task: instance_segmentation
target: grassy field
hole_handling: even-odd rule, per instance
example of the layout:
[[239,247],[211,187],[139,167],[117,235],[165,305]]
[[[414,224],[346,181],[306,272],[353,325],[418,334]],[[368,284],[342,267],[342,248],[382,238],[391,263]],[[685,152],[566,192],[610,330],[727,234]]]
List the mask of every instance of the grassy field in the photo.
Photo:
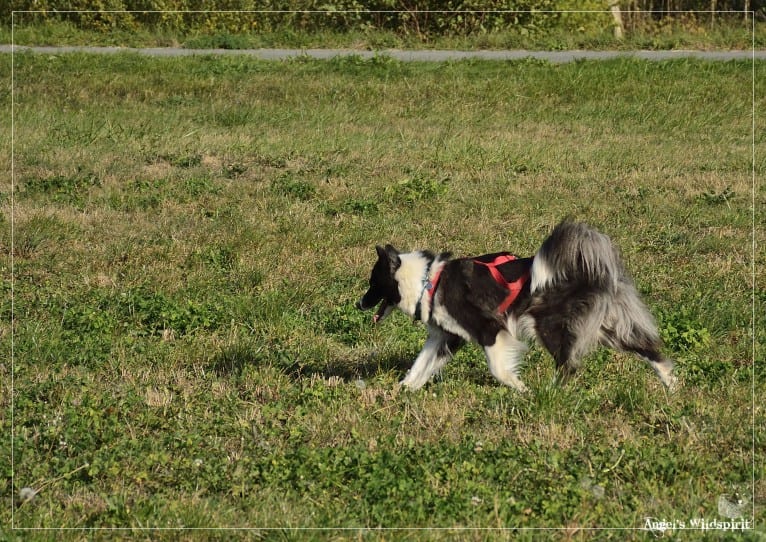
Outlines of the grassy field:
[[234,33],[218,30],[193,30],[186,32],[150,28],[134,29],[110,28],[104,31],[83,29],[67,22],[47,21],[43,24],[23,24],[23,17],[18,16],[12,32],[10,24],[0,25],[0,43],[15,43],[19,45],[90,45],[144,47],[180,46],[193,49],[208,48],[238,49],[255,48],[320,48],[327,47],[378,50],[390,48],[419,49],[536,49],[549,50],[576,49],[701,49],[745,49],[766,47],[766,22],[738,19],[711,24],[703,13],[693,22],[680,20],[629,30],[623,39],[616,39],[610,26],[611,16],[607,14],[581,14],[582,26],[578,29],[502,29],[465,35],[426,35],[405,31],[395,32],[376,29],[343,32],[323,31],[302,32],[290,28]]
[[[676,540],[723,539],[724,532],[692,530],[692,520],[726,521],[719,504],[742,498],[742,516],[761,521],[744,539],[763,540],[764,464],[764,446],[763,218],[764,176],[764,120],[757,116],[753,142],[753,74],[757,111],[764,111],[766,65],[745,62],[709,63],[689,60],[655,63],[627,60],[552,65],[539,61],[408,64],[388,59],[268,62],[249,59],[16,54],[14,62],[14,141],[9,114],[2,116],[2,170],[15,173],[0,180],[2,297],[0,360],[2,538],[32,540],[69,538],[244,539],[485,540],[513,536],[521,540],[651,540],[645,520],[675,522]],[[566,214],[585,220],[613,236],[657,320],[683,385],[669,396],[644,363],[625,355],[599,350],[568,387],[553,386],[552,359],[534,347],[522,376],[531,390],[523,396],[495,383],[478,348],[463,349],[438,381],[413,394],[395,386],[424,340],[424,330],[399,314],[377,327],[352,305],[364,291],[376,243],[391,242],[401,249],[449,249],[461,256],[505,249],[530,256],[554,224]],[[756,241],[755,338],[752,332],[752,242]],[[8,85],[0,89],[3,109],[10,112]],[[3,55],[0,70],[8,79],[12,57]],[[38,491],[30,501],[18,498],[24,486]],[[178,532],[175,528],[245,528]]]

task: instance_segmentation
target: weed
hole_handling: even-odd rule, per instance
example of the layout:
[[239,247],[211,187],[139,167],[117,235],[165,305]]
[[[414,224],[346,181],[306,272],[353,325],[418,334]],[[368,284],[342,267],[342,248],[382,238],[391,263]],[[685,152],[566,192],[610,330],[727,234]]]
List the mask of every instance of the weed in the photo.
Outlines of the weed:
[[730,186],[719,192],[717,191],[706,191],[698,196],[699,200],[709,205],[717,205],[730,202],[730,201],[735,195]]
[[721,382],[733,374],[733,366],[730,360],[719,358],[715,351],[711,349],[711,334],[684,306],[670,312],[664,312],[660,314],[661,327],[660,328],[662,339],[669,348],[676,352],[677,363],[687,385],[698,386]]
[[352,304],[348,303],[334,307],[333,309],[325,310],[319,315],[320,324],[325,333],[350,346],[356,346],[364,335],[363,331],[369,324],[369,320],[367,316],[354,308]]
[[219,190],[209,177],[191,177],[184,180],[181,184],[182,187],[180,191],[184,199],[197,199],[201,196],[208,194],[216,194]]
[[50,177],[28,178],[23,183],[25,195],[42,195],[48,197],[52,201],[74,205],[81,208],[87,200],[91,189],[101,185],[101,181],[96,174],[79,172],[73,175],[55,175]]
[[129,212],[134,211],[151,211],[156,209],[161,205],[168,182],[166,179],[156,179],[152,180],[144,179],[136,179],[128,183],[120,190],[114,191],[108,195],[108,203],[111,208],[115,210],[120,210]]
[[447,178],[437,180],[419,173],[386,187],[385,193],[390,203],[395,204],[401,204],[410,206],[433,199],[437,199],[447,192]]
[[323,206],[324,213],[332,217],[345,214],[368,216],[374,215],[379,211],[379,206],[375,201],[366,199],[350,199],[344,201],[339,204],[325,203]]
[[117,300],[117,310],[123,325],[129,333],[157,335],[169,330],[182,335],[200,329],[213,329],[226,319],[225,315],[219,311],[220,307],[207,303],[190,299],[183,301],[178,301],[160,292],[152,291],[144,287],[139,287],[120,294]]
[[179,168],[191,168],[196,167],[200,165],[202,161],[202,156],[199,154],[192,153],[194,154],[186,154],[165,156],[164,158],[172,165]]
[[670,350],[684,352],[700,352],[708,347],[711,339],[710,333],[687,308],[681,307],[671,311],[662,311],[658,316],[660,323],[660,333],[663,341]]
[[317,192],[316,188],[313,184],[306,180],[297,177],[292,173],[283,173],[274,180],[271,186],[273,193],[300,201],[307,201],[313,199]]
[[232,270],[236,267],[238,260],[238,256],[236,250],[229,246],[208,246],[203,249],[199,249],[192,254],[191,261],[198,261],[214,270],[226,272]]

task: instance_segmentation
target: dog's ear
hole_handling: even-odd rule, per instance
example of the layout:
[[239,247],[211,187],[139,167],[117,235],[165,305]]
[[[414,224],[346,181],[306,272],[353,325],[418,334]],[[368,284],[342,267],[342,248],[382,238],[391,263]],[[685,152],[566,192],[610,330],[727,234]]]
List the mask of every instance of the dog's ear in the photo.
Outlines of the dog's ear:
[[388,261],[390,268],[392,272],[399,268],[400,264],[399,252],[392,245],[388,244],[384,246],[386,247],[376,246],[376,250],[378,254],[379,259],[384,261]]

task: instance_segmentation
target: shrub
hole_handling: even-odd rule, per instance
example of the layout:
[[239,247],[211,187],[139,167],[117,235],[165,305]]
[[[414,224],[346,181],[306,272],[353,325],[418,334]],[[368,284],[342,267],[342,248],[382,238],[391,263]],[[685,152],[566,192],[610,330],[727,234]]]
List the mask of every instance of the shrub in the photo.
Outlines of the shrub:
[[[424,39],[438,35],[467,35],[489,33],[516,27],[525,34],[547,29],[575,30],[595,21],[599,26],[608,27],[611,23],[607,13],[602,16],[578,13],[567,13],[562,10],[604,9],[604,4],[594,0],[573,4],[572,0],[451,0],[445,3],[432,0],[419,0],[402,9],[402,3],[392,0],[379,0],[363,3],[356,0],[340,0],[330,4],[320,0],[300,0],[292,2],[281,0],[231,0],[217,3],[218,11],[199,12],[199,4],[191,0],[70,0],[65,11],[60,10],[55,0],[16,0],[11,2],[13,10],[34,10],[36,13],[16,14],[14,23],[37,23],[52,20],[69,21],[79,28],[107,32],[114,29],[131,30],[146,28],[169,30],[192,34],[220,34],[226,37],[215,46],[227,48],[239,44],[236,34],[287,29],[301,32],[382,30],[411,35]],[[0,16],[0,22],[10,23],[11,11],[4,11]]]

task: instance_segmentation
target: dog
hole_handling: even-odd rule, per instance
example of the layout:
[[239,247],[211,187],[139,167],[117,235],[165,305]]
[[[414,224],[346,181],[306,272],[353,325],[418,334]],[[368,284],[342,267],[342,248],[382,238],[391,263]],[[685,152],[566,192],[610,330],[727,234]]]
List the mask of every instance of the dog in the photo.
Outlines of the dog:
[[529,339],[536,339],[555,359],[558,381],[565,382],[574,374],[582,358],[599,345],[636,354],[648,362],[669,391],[677,386],[673,361],[660,354],[662,345],[656,325],[625,269],[617,248],[608,236],[582,223],[566,219],[554,228],[533,257],[520,258],[508,253],[497,253],[474,257],[452,259],[450,254],[421,251],[402,253],[390,245],[376,246],[378,258],[371,271],[368,290],[357,303],[357,309],[368,310],[378,306],[372,321],[379,324],[395,307],[427,326],[428,336],[424,346],[400,384],[414,391],[426,384],[467,340],[478,343],[484,350],[491,374],[500,382],[524,393],[527,388],[518,375]]

